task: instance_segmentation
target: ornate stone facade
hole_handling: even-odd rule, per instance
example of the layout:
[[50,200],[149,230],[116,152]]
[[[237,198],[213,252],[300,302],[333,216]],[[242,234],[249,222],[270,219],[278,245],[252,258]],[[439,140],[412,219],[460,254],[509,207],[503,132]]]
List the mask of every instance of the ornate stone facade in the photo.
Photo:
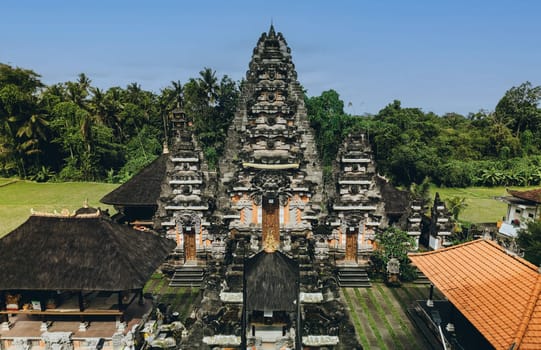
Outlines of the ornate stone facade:
[[211,251],[214,243],[224,241],[209,232],[209,221],[213,203],[212,196],[214,180],[203,158],[202,153],[193,134],[191,119],[178,106],[172,113],[170,117],[172,128],[172,139],[165,179],[162,185],[162,189],[155,218],[157,228],[165,231],[168,238],[174,239],[177,243],[173,258],[170,262],[174,265],[181,265],[187,262],[195,262]]
[[454,225],[451,214],[447,208],[445,203],[440,198],[439,193],[436,193],[433,205],[431,211],[430,223],[428,235],[428,246],[432,249],[436,250],[442,248],[452,245],[452,243],[449,239],[453,232]]
[[[243,347],[250,346],[263,347],[271,344],[292,347],[313,346],[313,342],[338,349],[359,349],[354,330],[340,301],[333,260],[329,258],[330,235],[315,233],[318,224],[326,221],[322,173],[315,147],[313,132],[308,122],[302,89],[298,81],[290,50],[283,36],[271,27],[268,33],[263,33],[254,50],[236,114],[228,133],[225,156],[221,160],[216,209],[213,213],[203,210],[199,213],[214,215],[227,233],[223,255],[208,258],[201,303],[194,315],[190,335],[184,341],[192,346]],[[276,265],[268,266],[269,261],[280,261]],[[278,278],[286,274],[290,279]],[[262,299],[256,295],[266,295]]]
[[376,177],[376,169],[370,145],[365,135],[361,134],[349,135],[342,146],[337,159],[338,166],[337,193],[333,206],[333,210],[338,218],[335,236],[338,242],[333,241],[333,245],[340,250],[345,251],[344,260],[349,261],[367,260],[372,250],[377,228],[386,226],[388,222],[385,212],[385,206]]

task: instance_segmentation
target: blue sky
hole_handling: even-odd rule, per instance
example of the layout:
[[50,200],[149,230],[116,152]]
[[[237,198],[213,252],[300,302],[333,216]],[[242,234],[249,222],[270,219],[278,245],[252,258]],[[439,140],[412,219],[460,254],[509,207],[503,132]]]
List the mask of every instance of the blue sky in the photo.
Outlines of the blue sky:
[[282,32],[291,48],[299,80],[311,96],[334,88],[349,107],[347,111],[354,114],[375,113],[395,99],[401,100],[403,106],[420,108],[440,114],[451,112],[466,114],[484,109],[491,111],[507,89],[527,81],[541,86],[541,1],[534,0],[452,1],[361,1],[282,1],[159,1],[101,1],[49,1],[3,0],[0,4],[0,62],[35,70],[46,84],[75,80],[81,71],[89,76],[95,86],[105,88],[137,82],[145,89],[158,92],[173,80],[184,82],[191,77],[196,77],[203,67],[210,67],[239,81],[245,75],[252,51],[261,33],[267,31],[272,20],[277,31]]

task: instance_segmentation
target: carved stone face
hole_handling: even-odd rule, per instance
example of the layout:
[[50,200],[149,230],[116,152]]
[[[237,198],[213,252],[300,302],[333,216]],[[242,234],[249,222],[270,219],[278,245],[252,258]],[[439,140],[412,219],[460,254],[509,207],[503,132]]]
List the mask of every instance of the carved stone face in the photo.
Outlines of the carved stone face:
[[285,199],[290,195],[289,191],[290,187],[290,179],[285,175],[281,173],[272,171],[262,171],[253,178],[251,182],[255,190],[252,195],[256,201],[260,201],[261,197],[275,198],[278,197],[281,199]]

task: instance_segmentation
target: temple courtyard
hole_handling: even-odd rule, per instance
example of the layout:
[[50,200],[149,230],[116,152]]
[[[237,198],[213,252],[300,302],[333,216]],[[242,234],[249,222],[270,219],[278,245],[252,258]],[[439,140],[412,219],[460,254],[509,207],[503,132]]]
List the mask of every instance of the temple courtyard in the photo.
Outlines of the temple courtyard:
[[[387,287],[384,283],[372,281],[372,288],[341,288],[341,300],[345,300],[359,340],[364,349],[428,349],[432,347],[407,314],[407,309],[411,307],[416,300],[426,300],[429,294],[429,284],[406,283],[397,288]],[[181,287],[169,287],[169,279],[162,275],[157,274],[146,284],[145,291],[156,295],[158,304],[170,305],[171,312],[178,312],[181,320],[189,318],[194,303],[199,296],[199,288]],[[443,298],[437,291],[434,296],[435,301]]]

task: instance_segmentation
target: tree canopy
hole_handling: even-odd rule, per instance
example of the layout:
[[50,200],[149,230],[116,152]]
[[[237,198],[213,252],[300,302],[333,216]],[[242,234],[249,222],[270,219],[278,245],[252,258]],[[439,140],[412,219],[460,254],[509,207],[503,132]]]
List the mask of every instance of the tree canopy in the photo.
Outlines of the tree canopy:
[[540,266],[541,264],[541,221],[530,221],[527,226],[527,229],[518,231],[519,233],[517,241],[519,246],[524,253],[524,258],[535,265]]
[[43,181],[53,178],[60,180],[111,181],[124,181],[155,158],[161,151],[167,132],[167,116],[177,106],[182,105],[193,118],[196,132],[200,137],[203,150],[208,157],[212,167],[223,151],[223,139],[234,113],[239,85],[226,76],[218,77],[211,68],[203,68],[198,78],[191,79],[183,86],[180,81],[173,81],[158,94],[143,90],[138,83],[130,83],[125,88],[111,87],[105,91],[93,86],[90,78],[83,73],[79,74],[76,80],[46,86],[41,82],[39,74],[32,71],[0,63],[0,176],[8,177],[15,176]]
[[[240,84],[225,75],[219,77],[213,68],[205,67],[195,76],[184,82],[174,80],[158,93],[143,90],[136,81],[123,88],[116,86],[103,90],[92,85],[92,79],[81,72],[74,80],[47,86],[40,81],[40,75],[30,70],[0,63],[0,177],[16,176],[44,181],[49,179],[74,180],[124,181],[156,157],[167,137],[167,115],[179,105],[193,119],[195,131],[211,168],[215,167],[224,150],[224,141],[236,107]],[[342,142],[349,133],[365,132],[371,143],[379,173],[388,177],[397,185],[409,187],[429,179],[437,185],[455,187],[477,185],[486,186],[537,185],[541,183],[541,113],[539,107],[541,88],[526,82],[505,92],[493,112],[481,111],[464,116],[452,112],[441,116],[418,108],[405,107],[397,100],[391,102],[376,114],[359,116],[347,114],[338,92],[334,90],[325,91],[318,96],[304,96],[310,123],[315,132],[316,146],[322,162],[327,183],[332,183],[332,167]]]

